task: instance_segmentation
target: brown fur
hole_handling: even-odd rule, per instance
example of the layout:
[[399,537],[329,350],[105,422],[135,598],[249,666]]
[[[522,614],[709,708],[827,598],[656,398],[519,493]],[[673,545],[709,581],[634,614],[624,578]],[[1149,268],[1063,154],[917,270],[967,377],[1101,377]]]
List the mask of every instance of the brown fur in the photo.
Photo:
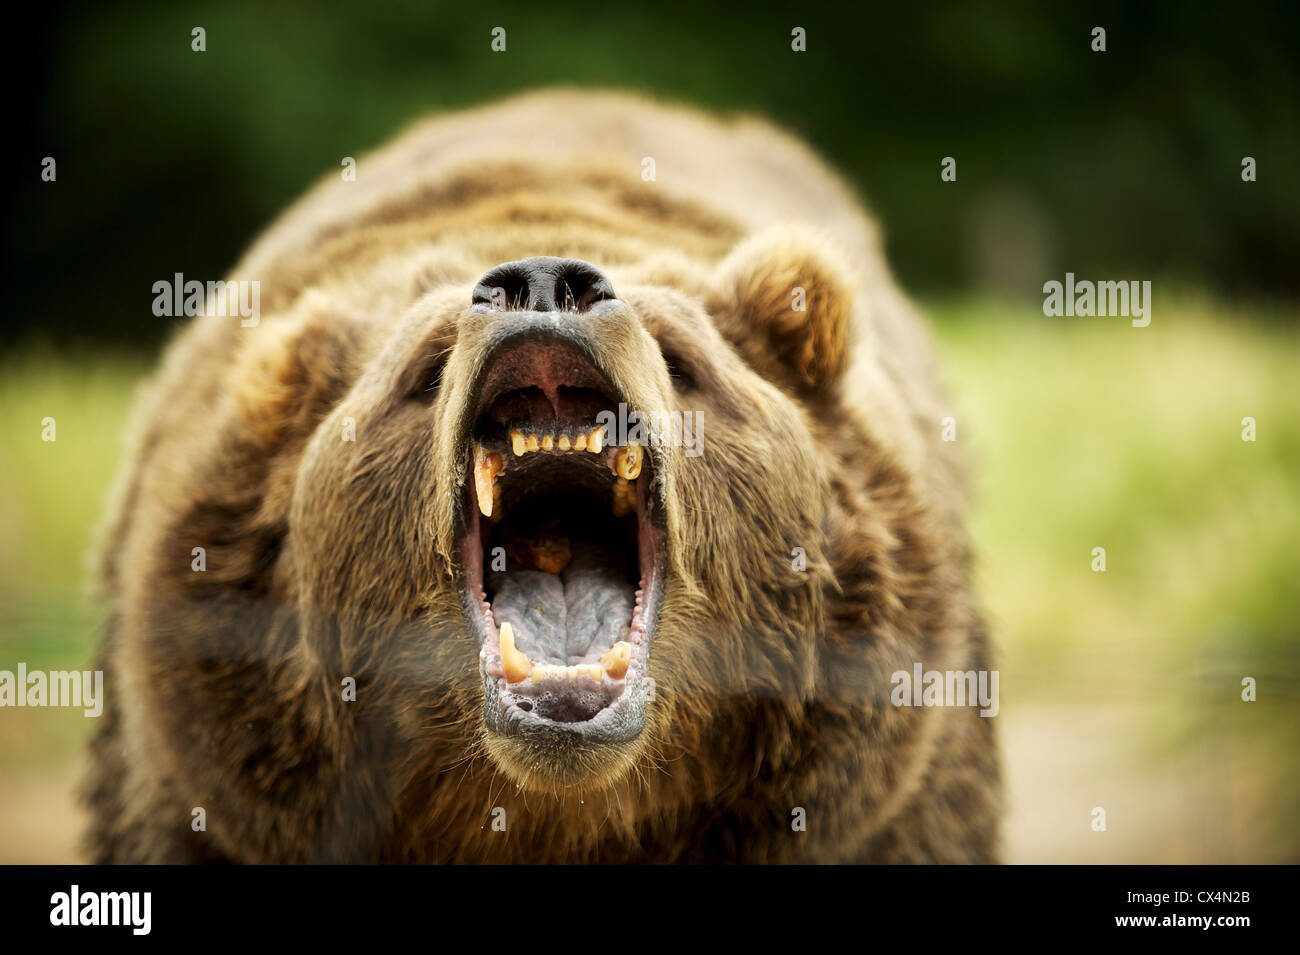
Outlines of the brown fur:
[[[990,667],[983,627],[970,593],[962,476],[955,446],[938,440],[943,409],[922,328],[886,273],[875,233],[846,189],[801,145],[757,120],[722,121],[620,95],[559,92],[533,95],[425,123],[359,164],[357,182],[325,181],[268,230],[230,277],[261,281],[263,321],[247,329],[235,318],[201,316],[178,338],[138,408],[132,453],[105,538],[101,579],[114,608],[104,657],[110,708],[92,749],[90,846],[97,861],[992,861],[996,855],[999,785],[991,722],[969,708],[893,708],[889,675],[920,660],[929,669]],[[567,754],[569,775],[483,729],[477,646],[456,599],[453,511],[464,477],[456,430],[482,332],[466,311],[474,281],[496,263],[538,254],[582,258],[604,270],[637,319],[611,320],[598,339],[617,386],[640,407],[703,411],[705,454],[695,459],[667,447],[652,451],[668,522],[672,566],[650,666],[658,691],[642,735],[601,758]],[[358,701],[341,702],[340,679],[357,677]],[[189,569],[194,546],[207,548],[207,572]],[[658,181],[641,180],[641,157],[655,157]],[[808,311],[790,310],[793,287],[806,288]],[[207,831],[191,830],[192,807],[206,809]],[[807,832],[791,831],[793,808],[806,809]],[[492,830],[492,808],[506,809],[507,831]],[[806,572],[792,569],[793,548],[807,552]],[[340,440],[346,418],[355,420],[356,441]]]

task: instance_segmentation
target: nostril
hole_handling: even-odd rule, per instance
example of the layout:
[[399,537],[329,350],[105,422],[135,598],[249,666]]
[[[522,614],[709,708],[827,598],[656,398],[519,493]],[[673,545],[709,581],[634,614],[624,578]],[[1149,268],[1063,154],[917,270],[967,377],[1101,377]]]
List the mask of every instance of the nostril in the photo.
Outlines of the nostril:
[[507,263],[491,270],[483,277],[475,288],[472,295],[472,303],[487,305],[500,310],[530,308],[529,277],[518,267],[521,263]]
[[539,256],[496,266],[483,276],[472,293],[472,303],[500,310],[562,311],[585,312],[599,302],[617,297],[610,282],[599,269],[581,260]]
[[585,312],[598,302],[615,298],[611,283],[599,270],[585,262],[572,260],[565,263],[557,279],[554,296],[559,309],[565,311]]

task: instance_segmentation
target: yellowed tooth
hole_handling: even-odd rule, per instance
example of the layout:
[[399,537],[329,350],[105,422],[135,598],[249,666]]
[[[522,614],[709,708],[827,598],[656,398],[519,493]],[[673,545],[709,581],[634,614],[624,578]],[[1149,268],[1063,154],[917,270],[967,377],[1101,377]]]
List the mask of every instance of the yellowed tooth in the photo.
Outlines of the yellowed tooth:
[[612,512],[614,517],[621,517],[633,511],[636,505],[636,486],[625,478],[619,477],[615,482],[612,491]]
[[501,455],[476,446],[475,451],[474,477],[477,500],[481,513],[486,517],[491,517],[493,513],[495,478],[505,467]]
[[571,446],[571,442],[568,435],[561,435],[558,439],[557,445],[560,450],[565,451],[570,450]]
[[540,446],[538,438],[536,435],[529,435],[527,438],[527,442],[526,447],[528,452],[535,452],[539,450]]
[[499,631],[499,639],[503,670],[509,683],[515,683],[520,682],[534,672],[534,667],[527,655],[517,649],[515,645],[512,625],[507,622],[502,622]]
[[538,665],[533,668],[531,675],[532,682],[536,683],[542,680],[550,669],[550,667],[542,665]]
[[616,456],[615,468],[620,477],[630,480],[636,480],[641,470],[643,456],[641,447],[633,442],[619,449]]
[[581,666],[577,668],[595,682],[602,682],[603,670],[599,664],[588,665]]
[[618,641],[600,658],[600,662],[605,672],[613,679],[621,679],[626,673],[630,662],[631,652],[631,645],[624,641]]
[[513,453],[516,457],[524,454],[526,450],[526,440],[523,434],[516,430],[511,430],[510,435]]
[[587,441],[587,451],[594,453],[599,453],[603,447],[604,430],[603,426],[594,429],[590,434]]
[[554,445],[554,440],[553,436],[548,434],[541,439],[541,448],[544,450],[549,451],[553,449]]
[[576,450],[586,450],[587,446],[587,434],[580,434],[576,436],[572,447]]

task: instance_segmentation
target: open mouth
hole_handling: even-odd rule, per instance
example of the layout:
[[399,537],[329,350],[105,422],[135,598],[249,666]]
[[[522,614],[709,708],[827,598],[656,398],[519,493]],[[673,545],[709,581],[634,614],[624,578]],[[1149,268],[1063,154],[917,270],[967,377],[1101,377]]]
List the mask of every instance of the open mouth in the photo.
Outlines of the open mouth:
[[651,457],[637,444],[616,445],[604,411],[617,417],[621,397],[581,349],[565,340],[536,337],[501,349],[484,370],[466,457],[465,534],[461,542],[466,613],[481,639],[480,661],[489,727],[504,733],[538,731],[573,733],[604,742],[631,739],[644,725],[649,650],[663,586],[664,538],[661,508],[655,508]]

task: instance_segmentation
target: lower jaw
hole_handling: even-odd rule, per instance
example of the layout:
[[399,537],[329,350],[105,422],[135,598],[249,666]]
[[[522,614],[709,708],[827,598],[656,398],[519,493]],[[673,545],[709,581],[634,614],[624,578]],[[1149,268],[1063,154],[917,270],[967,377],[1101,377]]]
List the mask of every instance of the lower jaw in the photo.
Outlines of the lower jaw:
[[656,566],[641,583],[641,618],[649,623],[629,633],[628,642],[633,647],[625,676],[616,680],[606,677],[597,682],[584,675],[563,671],[535,680],[529,677],[511,684],[494,658],[498,651],[494,633],[484,634],[480,655],[480,675],[483,687],[485,722],[490,733],[546,748],[560,742],[576,748],[633,741],[644,729],[648,705],[653,698],[653,682],[648,673],[653,626],[663,594],[662,569]]
[[636,767],[646,746],[645,731],[654,684],[647,672],[650,640],[644,639],[625,678],[607,689],[617,695],[591,718],[580,722],[558,722],[520,708],[519,703],[528,700],[529,688],[512,684],[488,671],[486,645],[480,653],[480,672],[484,697],[485,749],[491,762],[518,786],[527,791],[554,795],[594,793],[612,788]]
[[[637,543],[642,571],[636,611],[626,641],[632,648],[625,675],[617,680],[604,676],[598,682],[569,668],[551,674],[543,664],[541,678],[507,681],[500,660],[500,634],[490,608],[484,609],[480,518],[471,511],[472,530],[463,541],[461,558],[467,574],[461,593],[467,616],[480,643],[480,675],[484,696],[484,718],[488,734],[488,747],[512,776],[521,775],[562,787],[587,785],[611,772],[644,730],[649,704],[654,695],[654,684],[648,673],[651,644],[664,589],[663,531],[647,521]],[[547,696],[563,688],[565,697],[580,696],[574,703],[547,701]]]

